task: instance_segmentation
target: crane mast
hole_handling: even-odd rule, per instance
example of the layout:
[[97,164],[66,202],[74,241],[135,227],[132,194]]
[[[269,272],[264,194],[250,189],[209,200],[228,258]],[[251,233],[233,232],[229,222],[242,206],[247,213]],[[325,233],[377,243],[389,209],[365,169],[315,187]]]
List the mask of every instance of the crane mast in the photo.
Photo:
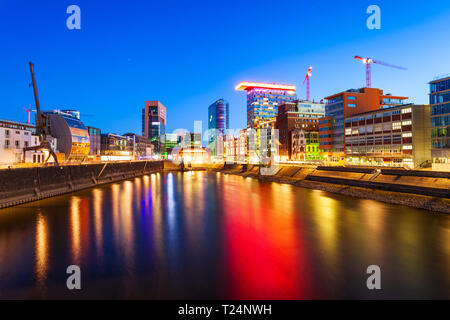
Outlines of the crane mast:
[[30,71],[32,80],[33,89],[36,106],[36,133],[39,137],[40,144],[38,146],[28,147],[23,148],[23,161],[25,163],[26,151],[31,151],[46,150],[48,151],[48,155],[44,162],[46,164],[51,155],[55,161],[58,165],[58,161],[56,155],[52,149],[50,144],[47,138],[47,131],[45,127],[43,122],[43,118],[41,113],[36,84],[34,72],[34,64],[31,62],[29,62]]
[[312,67],[309,67],[309,68],[305,77],[303,84],[304,85],[306,81],[306,100],[309,101],[310,99],[310,79],[312,75]]

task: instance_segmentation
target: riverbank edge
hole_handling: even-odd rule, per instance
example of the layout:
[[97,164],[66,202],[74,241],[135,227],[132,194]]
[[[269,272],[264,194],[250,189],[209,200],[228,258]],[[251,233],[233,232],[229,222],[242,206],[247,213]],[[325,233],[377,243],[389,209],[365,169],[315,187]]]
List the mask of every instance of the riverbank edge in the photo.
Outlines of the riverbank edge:
[[395,204],[442,213],[450,214],[450,199],[407,193],[385,191],[375,189],[321,182],[311,181],[283,176],[269,176],[256,173],[243,172],[226,170],[224,167],[195,167],[182,170],[177,166],[168,168],[165,166],[162,168],[153,168],[153,170],[142,172],[127,172],[117,176],[108,176],[107,179],[93,183],[76,184],[69,188],[60,188],[45,192],[41,192],[36,195],[29,195],[21,197],[0,200],[0,209],[6,208],[41,200],[52,197],[63,195],[102,185],[119,182],[154,173],[189,171],[204,171],[217,172],[225,174],[231,174],[256,179],[263,181],[294,185],[295,186],[358,198],[363,199],[378,201],[386,203]]
[[357,198],[377,201],[385,203],[394,204],[432,211],[438,213],[450,214],[450,199],[407,193],[395,192],[391,192],[380,190],[344,185],[321,182],[310,181],[285,177],[269,176],[245,172],[237,172],[220,169],[208,169],[211,171],[257,179],[261,181],[272,182],[284,184],[289,184],[298,187],[300,187],[353,197]]
[[[64,195],[95,187],[128,180],[138,177],[155,173],[162,172],[164,170],[163,166],[159,167],[147,167],[146,163],[143,170],[124,170],[119,172],[119,173],[104,175],[100,177],[104,170],[104,166],[98,176],[90,178],[88,182],[82,182],[75,179],[70,181],[66,181],[64,187],[55,187],[48,191],[30,192],[24,195],[15,197],[8,197],[0,200],[0,209],[4,209],[53,197]],[[30,170],[34,170],[34,168],[26,168]],[[15,169],[7,169],[11,171]],[[57,166],[52,168],[58,168]]]

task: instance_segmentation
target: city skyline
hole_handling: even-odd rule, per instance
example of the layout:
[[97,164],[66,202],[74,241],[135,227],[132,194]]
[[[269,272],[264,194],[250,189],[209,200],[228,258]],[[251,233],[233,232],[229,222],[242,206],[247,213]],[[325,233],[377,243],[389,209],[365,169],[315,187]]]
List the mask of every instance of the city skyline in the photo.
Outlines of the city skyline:
[[[79,1],[82,14],[82,30],[71,31],[65,28],[65,5],[55,6],[48,2],[30,5],[36,11],[20,12],[20,4],[2,3],[0,9],[10,14],[1,17],[1,29],[16,28],[15,36],[23,36],[24,42],[17,42],[6,31],[1,31],[5,47],[16,53],[12,59],[7,50],[0,54],[0,67],[8,77],[2,77],[0,84],[4,91],[0,118],[25,122],[26,114],[23,108],[34,104],[32,92],[28,85],[27,61],[35,61],[39,93],[43,109],[80,109],[84,122],[109,132],[140,132],[140,111],[145,100],[160,100],[167,108],[167,133],[179,128],[192,129],[195,120],[207,121],[207,107],[220,96],[230,101],[230,128],[246,128],[246,102],[241,93],[234,91],[235,85],[241,81],[288,83],[296,85],[299,98],[305,98],[305,88],[302,84],[305,71],[310,64],[315,68],[311,81],[311,96],[317,101],[330,94],[353,88],[364,88],[364,65],[353,59],[354,55],[370,56],[406,67],[408,71],[391,70],[378,65],[373,68],[373,87],[410,97],[410,101],[419,104],[428,103],[429,82],[435,77],[449,72],[450,64],[444,58],[448,42],[439,42],[441,50],[429,50],[430,46],[438,42],[440,35],[432,30],[443,30],[443,24],[449,16],[450,5],[443,1],[432,8],[421,3],[413,6],[402,3],[392,4],[381,0],[382,24],[381,30],[368,30],[365,24],[367,17],[365,10],[370,3],[347,4],[326,2],[313,9],[310,4],[291,4],[292,12],[285,12],[286,16],[299,19],[289,23],[277,17],[278,26],[273,30],[274,24],[258,25],[260,9],[267,16],[267,5],[263,3],[249,16],[244,15],[251,8],[251,2],[241,4],[239,12],[233,11],[231,3],[218,8],[220,15],[231,14],[241,25],[225,29],[217,27],[207,32],[208,26],[216,27],[214,19],[202,20],[202,27],[193,22],[188,23],[184,32],[179,28],[169,28],[165,37],[157,36],[157,31],[171,20],[163,20],[180,15],[183,7],[169,11],[163,4],[139,5],[135,9],[126,8],[120,20],[109,23],[110,17],[118,17],[120,6]],[[168,53],[163,56],[152,51],[161,44],[170,49],[169,39],[181,40],[184,56]],[[163,24],[153,30],[137,18],[150,10],[162,13],[157,20]],[[338,29],[329,32],[327,24],[320,26],[316,19],[327,19],[341,17]],[[45,19],[45,24],[38,32],[39,40],[24,38],[29,26],[42,24]],[[220,31],[214,41],[208,40],[209,48],[197,43],[196,39]],[[194,9],[203,6],[200,2],[193,4],[189,14],[205,14],[206,8],[196,13]],[[277,49],[269,44],[265,47],[263,34],[274,39]],[[134,22],[125,34],[120,31],[132,17]],[[251,42],[262,43],[262,50],[250,50]],[[238,29],[246,30],[254,39],[237,35]],[[221,43],[226,47],[225,52],[219,54],[213,49]],[[98,32],[103,32],[105,26],[111,29],[110,33],[96,38]],[[147,44],[145,31],[149,31],[155,41]],[[116,48],[115,32],[124,48]],[[107,59],[105,50],[116,49]],[[306,21],[302,10],[311,12]],[[138,35],[127,37],[139,29]],[[402,15],[397,15],[402,5]],[[231,43],[236,44],[230,52]],[[84,119],[83,114],[91,116]],[[190,32],[191,38],[185,37]]]

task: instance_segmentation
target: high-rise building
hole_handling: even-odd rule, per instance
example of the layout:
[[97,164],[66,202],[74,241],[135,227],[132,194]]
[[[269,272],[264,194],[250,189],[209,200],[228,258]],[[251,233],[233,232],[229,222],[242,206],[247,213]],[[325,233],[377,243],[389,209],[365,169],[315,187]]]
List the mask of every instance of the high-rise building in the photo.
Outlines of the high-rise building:
[[229,103],[223,99],[219,99],[209,106],[208,111],[208,127],[209,131],[208,136],[208,145],[211,151],[211,156],[217,156],[217,149],[221,148],[217,144],[223,143],[223,139],[226,134],[226,132],[229,128]]
[[229,103],[223,99],[219,99],[209,106],[208,111],[208,129],[216,129],[222,132],[223,135],[225,135],[228,128],[229,130]]
[[157,154],[161,154],[164,150],[164,140],[166,129],[166,108],[161,102],[157,101],[145,101],[145,106],[142,110],[142,135],[151,141],[154,146],[154,152]]
[[440,170],[450,171],[450,75],[442,76],[430,82],[430,97],[431,119],[431,128],[432,150],[431,150],[433,161],[433,169]]
[[247,128],[257,128],[260,122],[274,119],[278,113],[278,106],[283,103],[296,101],[296,87],[292,85],[287,85],[263,83],[242,82],[237,85],[235,89],[238,90],[247,92]]
[[292,130],[302,130],[306,132],[318,132],[319,118],[323,117],[325,113],[325,106],[324,104],[307,101],[294,101],[296,102],[283,103],[278,108],[278,115],[276,119],[276,127],[279,131],[279,142],[280,140],[279,154],[281,159],[292,159]]
[[394,106],[405,104],[408,97],[394,96],[390,94],[384,94],[382,90],[375,88],[362,88],[360,89],[352,89],[326,97],[327,102],[325,116],[333,118],[332,125],[332,156],[329,160],[336,162],[345,161],[345,147],[344,124],[344,120],[345,118],[353,115],[370,111],[378,110]]

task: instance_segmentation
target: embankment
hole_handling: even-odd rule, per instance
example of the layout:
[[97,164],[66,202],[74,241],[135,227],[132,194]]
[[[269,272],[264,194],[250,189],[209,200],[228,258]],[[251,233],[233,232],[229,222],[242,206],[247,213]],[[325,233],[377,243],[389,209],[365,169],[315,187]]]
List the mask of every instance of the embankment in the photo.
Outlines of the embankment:
[[314,189],[361,198],[409,206],[439,212],[450,213],[450,173],[446,172],[418,171],[412,170],[384,169],[379,170],[372,168],[346,167],[324,167],[280,165],[272,175],[261,175],[259,166],[236,164],[227,164],[217,171],[229,174],[233,174],[260,179],[260,180],[291,184],[296,186]]
[[129,162],[77,165],[52,166],[48,167],[18,168],[0,170],[0,208],[3,208],[67,193],[72,192],[102,184],[114,182],[163,170],[164,166],[163,161],[135,161]]
[[[184,170],[204,170],[255,178],[265,181],[278,182],[350,196],[409,206],[439,212],[450,213],[450,173],[446,172],[416,171],[409,170],[362,168],[356,167],[328,167],[281,165],[268,175],[264,174],[259,165],[245,164],[231,164],[219,165],[185,165]],[[181,171],[181,166],[168,161],[137,161],[131,162],[43,167],[8,169],[0,170],[0,208],[8,207],[104,184],[114,182],[160,171]]]

